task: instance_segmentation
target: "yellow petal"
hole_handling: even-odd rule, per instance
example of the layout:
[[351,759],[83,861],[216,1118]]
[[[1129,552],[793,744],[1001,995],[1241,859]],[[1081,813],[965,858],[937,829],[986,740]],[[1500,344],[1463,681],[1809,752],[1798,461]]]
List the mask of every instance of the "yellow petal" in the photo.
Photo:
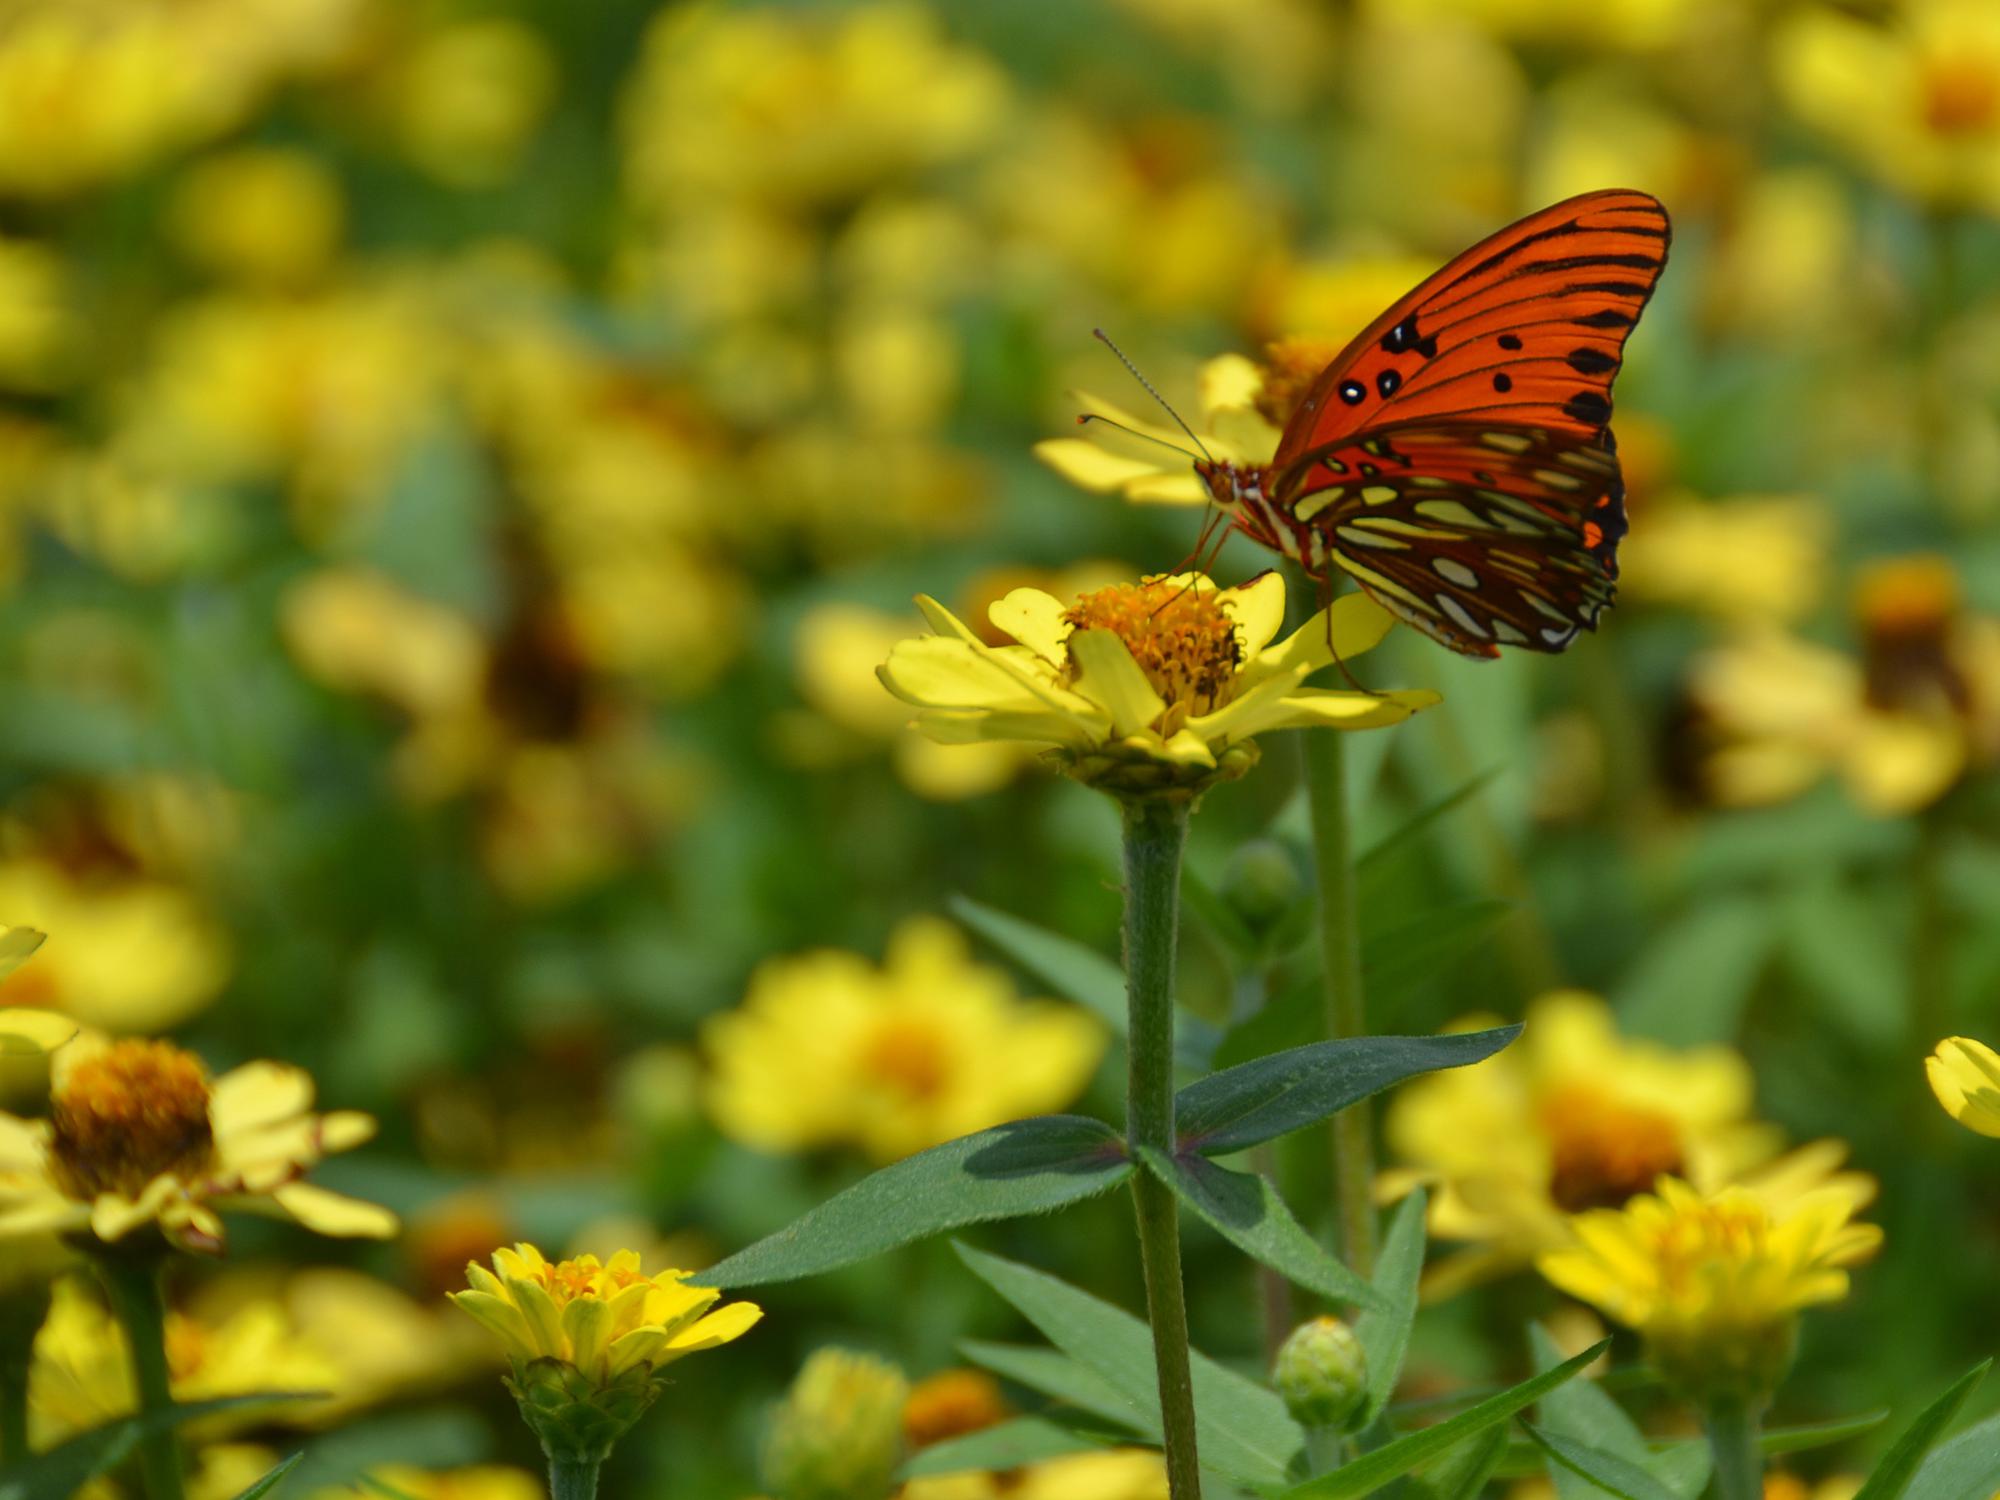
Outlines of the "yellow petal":
[[720,1308],[672,1337],[670,1347],[675,1355],[716,1347],[739,1337],[760,1321],[763,1315],[761,1308],[751,1303],[738,1301]]
[[933,631],[941,637],[958,640],[971,645],[981,644],[979,637],[954,614],[933,597],[919,594],[913,600]]
[[1226,354],[1206,361],[1200,373],[1200,398],[1203,412],[1210,416],[1221,411],[1254,408],[1263,386],[1263,377],[1255,363],[1241,354]]
[[1324,726],[1342,729],[1365,729],[1398,723],[1412,715],[1441,701],[1441,695],[1429,690],[1395,690],[1382,694],[1307,688],[1283,697],[1280,711],[1265,728],[1273,729]]
[[[30,1008],[0,1008],[0,1055],[46,1052],[64,1044],[74,1037],[79,1029],[76,1023],[52,1011]],[[9,929],[17,933],[23,929]]]
[[929,635],[898,642],[878,673],[886,689],[905,702],[925,708],[957,708],[978,707],[1015,709],[1039,707],[1042,702],[1019,674],[993,653],[978,650],[965,642]]
[[1190,469],[1152,475],[1132,481],[1125,489],[1126,498],[1137,503],[1188,505],[1207,504],[1211,498],[1206,487]]
[[1110,716],[1113,732],[1121,738],[1138,733],[1159,718],[1165,709],[1165,703],[1146,678],[1122,640],[1112,631],[1097,629],[1075,633],[1068,642],[1071,659],[1078,665],[1077,691],[1104,709]]
[[988,617],[993,624],[1052,665],[1060,667],[1066,662],[1064,643],[1072,628],[1063,618],[1066,608],[1062,601],[1039,589],[1024,587],[1013,590],[988,606]]
[[1392,614],[1364,594],[1352,593],[1339,597],[1279,645],[1266,650],[1247,665],[1243,675],[1247,684],[1279,672],[1304,670],[1305,675],[1332,664],[1336,658],[1345,661],[1360,655],[1378,645],[1395,623]]
[[562,1323],[570,1348],[570,1359],[580,1369],[592,1373],[606,1351],[606,1336],[611,1327],[610,1307],[597,1297],[576,1297],[562,1311]]
[[395,1236],[400,1226],[395,1214],[383,1207],[348,1197],[308,1183],[294,1182],[275,1188],[269,1196],[289,1215],[306,1228],[330,1237],[387,1239]]
[[1045,710],[1012,712],[977,709],[927,711],[916,717],[915,726],[926,738],[941,745],[955,746],[1004,741],[1067,746],[1077,749],[1099,741],[1108,725],[1104,712],[1087,704],[1088,714],[1061,714]]
[[20,1173],[41,1176],[44,1172],[48,1128],[45,1122],[23,1120],[0,1111],[0,1173]]
[[1237,624],[1246,661],[1254,658],[1269,645],[1283,625],[1286,605],[1286,593],[1282,575],[1274,569],[1260,574],[1246,583],[1220,592],[1220,600]]
[[312,1079],[302,1068],[261,1060],[240,1066],[217,1079],[212,1086],[210,1112],[213,1129],[217,1137],[261,1129],[299,1116],[310,1110],[314,1095]]
[[1952,1036],[1939,1044],[1934,1055],[1926,1060],[1926,1072],[1932,1090],[1947,1113],[1964,1126],[1986,1136],[2000,1138],[2000,1055],[1974,1039]]
[[1065,479],[1081,488],[1098,493],[1116,492],[1132,482],[1161,472],[1160,462],[1113,453],[1095,443],[1073,437],[1039,441],[1031,448],[1035,456]]
[[46,934],[31,926],[0,927],[0,978],[4,978],[35,952],[46,939]]

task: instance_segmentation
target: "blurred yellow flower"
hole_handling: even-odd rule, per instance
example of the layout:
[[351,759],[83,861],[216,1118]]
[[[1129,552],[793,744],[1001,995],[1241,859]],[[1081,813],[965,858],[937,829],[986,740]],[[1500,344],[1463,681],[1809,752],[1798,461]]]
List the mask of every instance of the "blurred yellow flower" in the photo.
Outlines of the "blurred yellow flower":
[[0,979],[0,1005],[51,1009],[86,1025],[114,1032],[148,1032],[174,1025],[210,1004],[229,976],[230,960],[223,934],[184,887],[141,877],[72,875],[51,861],[21,859],[0,862],[0,911],[58,935],[39,951],[35,965]]
[[901,1414],[904,1443],[911,1451],[994,1426],[1013,1415],[995,1378],[982,1370],[951,1368],[916,1382],[910,1389]]
[[290,587],[281,603],[280,624],[288,646],[309,676],[338,691],[376,695],[416,719],[465,710],[476,701],[484,685],[488,654],[483,636],[464,615],[415,594],[381,574],[360,567],[339,567],[308,574]]
[[767,1487],[786,1500],[886,1500],[902,1452],[901,1416],[909,1386],[902,1371],[889,1360],[840,1348],[824,1346],[807,1358],[773,1417],[760,1456],[760,1470]]
[[1047,1460],[1003,1473],[962,1473],[909,1480],[900,1493],[900,1500],[1169,1500],[1163,1457],[1153,1450],[1126,1448],[1076,1454]]
[[[1093,492],[1116,493],[1133,502],[1206,505],[1210,495],[1193,470],[1189,439],[1176,427],[1141,416],[1088,393],[1077,392],[1077,399],[1087,415],[1109,419],[1089,423],[1089,437],[1049,439],[1034,444],[1034,455],[1071,482]],[[1201,369],[1199,403],[1190,421],[1204,448],[1218,460],[1243,464],[1269,461],[1278,443],[1279,424],[1259,409],[1267,373],[1242,355],[1212,359]]]
[[[1430,1229],[1440,1239],[1470,1242],[1470,1248],[1433,1266],[1427,1291],[1445,1296],[1475,1280],[1521,1266],[1540,1252],[1568,1242],[1567,1216],[1586,1209],[1620,1206],[1667,1174],[1715,1189],[1772,1156],[1780,1146],[1777,1131],[1751,1117],[1753,1076],[1743,1057],[1721,1045],[1682,1050],[1619,1034],[1611,1010],[1600,998],[1577,990],[1546,994],[1529,1007],[1521,1042],[1475,1067],[1429,1075],[1396,1092],[1386,1118],[1386,1140],[1403,1166],[1382,1175],[1383,1193],[1398,1196],[1420,1183],[1431,1188]],[[1468,1016],[1453,1029],[1478,1029],[1498,1021]]]
[[[44,1052],[67,1042],[78,1033],[77,1023],[48,1010],[22,1007],[0,1007],[0,1054],[23,1052],[30,1054]],[[0,980],[12,973],[43,944],[47,935],[31,927],[0,927]]]
[[1823,4],[1796,9],[1777,24],[1770,43],[1777,89],[1793,110],[1882,180],[1918,198],[1949,206],[2000,209],[2000,13],[1984,0],[1907,0],[1868,20]]
[[1094,1072],[1107,1042],[1101,1024],[1081,1010],[1051,1002],[1019,1000],[1006,974],[971,961],[963,936],[943,921],[918,916],[896,929],[881,968],[855,954],[831,950],[769,960],[756,970],[742,1006],[707,1023],[703,1038],[714,1065],[709,1107],[723,1132],[762,1151],[783,1152],[854,1142],[882,1163],[1017,1117],[1061,1108],[1075,1100]]
[[2000,1138],[2000,1056],[1984,1043],[1965,1037],[1950,1037],[1939,1043],[1932,1056],[1926,1059],[1926,1073],[1930,1085],[1941,1106],[1958,1122],[1981,1135]]
[[[35,1341],[29,1386],[31,1430],[38,1451],[137,1410],[137,1393],[126,1332],[85,1278],[67,1275],[56,1282],[50,1311]],[[178,1310],[167,1313],[165,1343],[173,1398],[186,1403],[259,1392],[334,1392],[341,1378],[338,1367],[298,1334],[280,1303],[267,1297],[240,1306],[225,1318],[209,1322]],[[272,1421],[312,1420],[317,1401],[235,1409],[194,1423],[189,1434],[199,1442]]]
[[43,245],[28,240],[0,237],[0,387],[19,392],[42,393],[61,387],[67,377],[77,324],[68,300],[67,272],[59,256]]
[[28,1121],[0,1112],[0,1238],[63,1230],[114,1242],[151,1225],[182,1250],[220,1251],[224,1230],[217,1211],[239,1209],[288,1217],[319,1234],[384,1238],[397,1228],[393,1214],[303,1181],[305,1173],[324,1156],[357,1147],[375,1132],[372,1118],[352,1111],[312,1114],[313,1083],[302,1070],[273,1062],[247,1063],[211,1082],[199,1058],[163,1041],[128,1040],[93,1044],[77,1041],[55,1053],[49,1120]]
[[392,127],[405,154],[420,168],[453,187],[478,188],[501,182],[513,173],[556,93],[556,64],[545,41],[536,29],[511,18],[488,16],[429,28],[405,46],[382,83]]
[[669,1270],[644,1275],[636,1252],[619,1252],[603,1263],[594,1255],[551,1263],[531,1244],[494,1251],[492,1272],[474,1263],[466,1267],[471,1289],[450,1294],[453,1302],[498,1337],[518,1376],[536,1361],[553,1361],[572,1368],[599,1388],[619,1383],[635,1372],[647,1377],[672,1362],[741,1338],[763,1315],[756,1305],[739,1301],[716,1309],[721,1291],[685,1285],[689,1271]]
[[1855,594],[1865,653],[1859,662],[1831,648],[1773,632],[1753,634],[1697,659],[1689,687],[1716,743],[1703,768],[1710,794],[1725,805],[1757,805],[1794,797],[1830,771],[1838,774],[1857,804],[1880,815],[1906,814],[1937,801],[1970,770],[2000,761],[2000,619],[1963,612],[1952,565],[1940,557],[1920,556],[1877,562],[1862,573]]
[[1583,45],[1643,50],[1670,40],[1699,9],[1686,0],[1508,0],[1372,0],[1367,9],[1391,15],[1403,21],[1436,25],[1458,20],[1515,40],[1551,43],[1567,47]]
[[339,184],[317,157],[302,151],[275,147],[243,147],[206,157],[189,168],[178,183],[169,210],[169,229],[182,252],[205,271],[250,283],[294,285],[310,282],[326,270],[340,246],[345,210]]
[[1643,1335],[1649,1357],[1671,1384],[1691,1394],[1759,1402],[1776,1386],[1794,1350],[1796,1314],[1807,1306],[1839,1300],[1849,1291],[1848,1267],[1870,1257],[1882,1242],[1879,1227],[1851,1222],[1867,1197],[1849,1185],[1833,1183],[1779,1202],[1748,1187],[1732,1186],[1706,1196],[1675,1177],[1662,1176],[1654,1193],[1639,1195],[1622,1208],[1592,1210],[1573,1219],[1576,1244],[1540,1255],[1537,1266],[1552,1283]]
[[547,1488],[544,1478],[515,1467],[500,1465],[476,1465],[448,1470],[428,1470],[393,1463],[370,1470],[359,1485],[317,1492],[310,1500],[380,1500],[385,1494],[404,1500],[544,1500]]
[[1441,700],[1430,690],[1364,691],[1306,687],[1314,672],[1372,649],[1394,623],[1388,612],[1359,594],[1345,595],[1275,646],[1285,613],[1284,579],[1269,571],[1239,588],[1222,589],[1201,574],[1178,575],[1107,587],[1066,604],[1039,589],[1018,588],[989,608],[990,619],[1013,643],[992,647],[932,598],[917,599],[935,633],[899,643],[880,671],[889,690],[918,709],[917,727],[940,742],[1017,741],[1048,745],[1068,774],[1120,794],[1196,795],[1214,782],[1242,774],[1255,760],[1254,735],[1309,726],[1353,730],[1392,725]]
[[1793,623],[1818,605],[1826,583],[1831,524],[1824,502],[1805,496],[1750,496],[1711,502],[1677,491],[1647,506],[1644,524],[1620,547],[1620,590],[1627,600],[1681,606],[1733,623]]

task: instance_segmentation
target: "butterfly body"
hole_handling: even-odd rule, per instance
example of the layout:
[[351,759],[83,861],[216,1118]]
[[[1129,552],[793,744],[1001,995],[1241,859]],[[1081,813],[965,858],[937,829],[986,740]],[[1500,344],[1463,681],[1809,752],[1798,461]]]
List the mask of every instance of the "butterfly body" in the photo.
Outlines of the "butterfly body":
[[1270,465],[1196,464],[1197,473],[1238,531],[1294,559],[1317,578],[1336,566],[1400,617],[1463,655],[1493,658],[1502,646],[1559,652],[1596,623],[1615,595],[1617,543],[1625,532],[1624,489],[1610,432],[1611,388],[1628,337],[1664,268],[1670,232],[1665,210],[1644,193],[1616,190],[1576,197],[1532,215],[1462,254],[1368,325],[1321,373],[1294,408]]

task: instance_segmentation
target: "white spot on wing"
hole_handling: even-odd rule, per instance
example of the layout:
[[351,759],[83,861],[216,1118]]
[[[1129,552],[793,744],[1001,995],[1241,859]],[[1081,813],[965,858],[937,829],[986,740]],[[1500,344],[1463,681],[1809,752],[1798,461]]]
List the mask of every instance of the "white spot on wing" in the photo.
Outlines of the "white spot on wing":
[[1481,584],[1478,574],[1454,558],[1440,556],[1432,559],[1431,566],[1434,572],[1447,581],[1464,588],[1476,590]]
[[1441,594],[1434,597],[1438,608],[1474,638],[1484,640],[1489,638],[1489,634],[1456,599],[1448,595]]

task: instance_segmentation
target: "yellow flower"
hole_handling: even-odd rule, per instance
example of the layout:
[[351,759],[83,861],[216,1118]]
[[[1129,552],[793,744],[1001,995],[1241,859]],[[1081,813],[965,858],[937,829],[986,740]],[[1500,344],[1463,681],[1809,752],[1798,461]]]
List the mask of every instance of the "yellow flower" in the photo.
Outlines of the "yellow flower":
[[1793,13],[1778,26],[1770,43],[1779,91],[1791,108],[1882,180],[1917,197],[1947,205],[2000,208],[2000,14],[1982,0],[1905,0],[1877,22],[1819,5]]
[[[1420,1183],[1431,1187],[1430,1231],[1441,1239],[1470,1242],[1471,1248],[1437,1266],[1427,1287],[1434,1296],[1529,1262],[1537,1253],[1568,1242],[1567,1216],[1584,1209],[1620,1206],[1667,1173],[1713,1189],[1772,1156],[1778,1145],[1776,1131],[1751,1118],[1753,1075],[1743,1057],[1721,1045],[1682,1050],[1619,1035],[1609,1007],[1594,995],[1562,990],[1530,1005],[1521,1042],[1476,1067],[1435,1074],[1408,1085],[1394,1096],[1386,1120],[1387,1141],[1404,1166],[1383,1176],[1384,1192],[1399,1194]],[[1497,1022],[1473,1016],[1454,1028],[1474,1029]]]
[[518,1468],[504,1465],[476,1465],[450,1470],[425,1470],[397,1463],[370,1470],[360,1485],[319,1492],[312,1500],[379,1500],[384,1495],[405,1497],[409,1500],[542,1500],[546,1492],[545,1479]]
[[1163,1460],[1157,1451],[1123,1448],[1071,1455],[1048,1460],[1004,1473],[962,1473],[911,1480],[900,1493],[900,1500],[1169,1500]]
[[1537,1266],[1552,1283],[1643,1335],[1651,1359],[1671,1383],[1690,1395],[1759,1401],[1775,1387],[1793,1353],[1797,1312],[1808,1306],[1839,1300],[1849,1291],[1848,1267],[1871,1256],[1882,1240],[1879,1227],[1851,1222],[1866,1195],[1850,1183],[1835,1182],[1786,1198],[1735,1185],[1706,1196],[1678,1178],[1662,1176],[1654,1193],[1637,1196],[1621,1209],[1598,1209],[1574,1218],[1575,1245],[1540,1255]]
[[474,1263],[466,1267],[471,1289],[450,1294],[455,1303],[498,1337],[510,1358],[524,1364],[543,1358],[569,1364],[604,1385],[640,1366],[654,1371],[685,1356],[734,1341],[761,1319],[761,1309],[743,1301],[712,1311],[721,1291],[684,1285],[690,1271],[670,1270],[644,1275],[636,1252],[621,1252],[602,1262],[595,1255],[550,1263],[531,1243],[495,1251],[492,1272]]
[[1628,600],[1683,606],[1731,623],[1792,623],[1817,606],[1825,585],[1831,522],[1823,503],[1805,496],[1754,496],[1709,503],[1682,492],[1660,498],[1646,510],[1645,525],[1622,546],[1619,585]]
[[[137,1407],[134,1376],[126,1333],[85,1279],[69,1275],[56,1282],[50,1311],[34,1343],[29,1392],[34,1447],[44,1450],[74,1435],[133,1412]],[[340,1368],[309,1341],[301,1338],[282,1304],[267,1295],[211,1319],[175,1309],[167,1314],[165,1340],[172,1392],[176,1401],[191,1402],[270,1391],[332,1393],[340,1382]],[[271,1421],[311,1420],[321,1402],[300,1402],[234,1410],[196,1423],[191,1434],[199,1440]]]
[[182,252],[205,270],[250,282],[289,286],[309,281],[326,268],[337,251],[343,228],[344,206],[338,184],[327,169],[306,152],[274,147],[246,147],[210,156],[191,168],[176,187],[168,224]]
[[905,1444],[911,1451],[998,1425],[1013,1415],[997,1381],[984,1371],[960,1368],[948,1369],[917,1382],[910,1390],[902,1411],[902,1427]]
[[55,1010],[83,1024],[115,1032],[152,1031],[176,1024],[206,1006],[221,989],[231,966],[224,936],[184,887],[144,877],[82,877],[45,860],[19,859],[0,862],[0,910],[58,935],[41,949],[33,965],[0,980],[0,1005]]
[[1939,1043],[1933,1055],[1926,1059],[1926,1072],[1931,1088],[1945,1111],[1965,1127],[1985,1136],[2000,1137],[2000,1056],[1984,1043],[1965,1037],[1950,1037]]
[[60,258],[44,246],[30,241],[0,237],[0,385],[16,391],[44,392],[61,386],[70,364],[69,355],[76,336],[75,316],[69,305],[65,271]]
[[932,598],[917,599],[935,634],[900,643],[880,672],[890,691],[919,709],[916,726],[939,742],[1017,741],[1049,745],[1069,775],[1121,794],[1196,795],[1212,783],[1244,773],[1255,760],[1255,734],[1315,726],[1351,730],[1391,725],[1441,700],[1427,689],[1376,692],[1305,687],[1313,672],[1373,648],[1394,622],[1387,611],[1359,594],[1345,596],[1274,646],[1285,613],[1284,580],[1270,571],[1238,588],[1222,589],[1198,573],[1155,578],[1085,594],[1069,606],[1035,588],[1016,589],[989,609],[989,618],[1015,643],[993,648]]
[[770,960],[757,969],[742,1007],[708,1022],[703,1038],[715,1065],[709,1107],[723,1132],[760,1150],[783,1152],[853,1142],[885,1162],[1011,1119],[1063,1107],[1075,1100],[1095,1070],[1106,1045],[1102,1026],[1074,1007],[1018,1000],[1005,973],[971,962],[963,936],[946,922],[918,916],[897,928],[880,969],[854,953],[827,951]]
[[87,1230],[103,1241],[117,1241],[151,1224],[183,1250],[219,1251],[224,1241],[218,1210],[240,1209],[286,1216],[323,1235],[386,1238],[397,1224],[386,1210],[339,1195],[301,1180],[323,1156],[358,1146],[375,1131],[372,1118],[352,1111],[312,1114],[313,1083],[303,1070],[272,1062],[247,1063],[211,1082],[198,1057],[162,1041],[124,1040],[93,1045],[73,1044],[56,1053],[49,1120],[29,1122],[0,1112],[0,1237]]
[[[1034,455],[1076,485],[1094,492],[1117,493],[1132,502],[1203,505],[1211,498],[1190,465],[1199,456],[1179,428],[1133,412],[1087,392],[1076,393],[1086,415],[1108,419],[1088,423],[1089,437],[1048,439],[1034,445]],[[1267,372],[1243,356],[1229,355],[1210,360],[1201,370],[1199,404],[1188,418],[1203,447],[1218,460],[1240,464],[1267,462],[1276,450],[1281,424],[1261,409]]]
[[545,41],[536,30],[513,19],[490,17],[439,26],[409,43],[384,81],[385,103],[403,150],[418,167],[452,186],[475,188],[498,184],[512,174],[545,114],[555,91],[556,67]]
[[887,1360],[830,1346],[816,1351],[806,1360],[771,1423],[759,1464],[767,1487],[787,1500],[887,1500],[893,1473],[901,1456],[901,1418],[909,1387],[901,1369]]

